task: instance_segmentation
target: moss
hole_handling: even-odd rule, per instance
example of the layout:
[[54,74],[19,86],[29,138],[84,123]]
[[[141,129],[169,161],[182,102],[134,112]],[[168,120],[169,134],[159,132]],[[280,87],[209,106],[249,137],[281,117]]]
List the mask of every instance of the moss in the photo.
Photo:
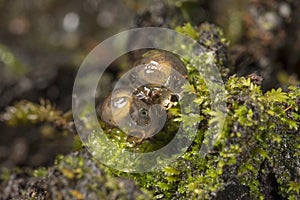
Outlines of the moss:
[[187,35],[194,39],[198,39],[199,37],[199,33],[194,29],[190,23],[186,23],[185,25],[181,27],[182,26],[178,26],[176,29],[176,31]]
[[[263,93],[254,76],[244,77],[230,76],[225,84],[228,114],[223,129],[213,150],[205,158],[199,155],[200,148],[203,141],[203,134],[209,123],[217,117],[217,113],[211,113],[209,93],[200,75],[190,65],[189,70],[189,80],[193,82],[194,88],[186,88],[186,92],[196,92],[196,101],[201,109],[201,115],[193,119],[188,118],[192,123],[198,120],[201,125],[196,139],[193,144],[185,154],[170,166],[159,171],[145,174],[128,174],[124,176],[136,179],[140,186],[155,192],[156,199],[212,199],[223,191],[228,189],[228,185],[235,184],[242,188],[243,194],[253,199],[274,198],[278,196],[285,198],[294,199],[300,198],[298,189],[300,176],[299,171],[299,126],[300,120],[299,116],[300,88],[291,86],[286,92],[281,89],[273,90]],[[215,40],[223,38],[218,29],[212,32],[216,34],[220,37],[213,37],[209,29],[210,25],[203,25],[204,30],[199,33]],[[263,177],[275,177],[268,192],[264,187],[270,180]],[[224,67],[222,59],[223,55],[215,54],[220,67]],[[222,44],[222,41],[205,42],[206,47],[217,44]],[[191,27],[180,29],[189,32]],[[204,37],[200,41],[210,41]],[[185,120],[180,115],[178,121]],[[178,113],[176,108],[171,113]]]
[[[276,177],[276,182],[278,185],[278,194],[284,198],[295,199],[299,198],[299,141],[299,97],[300,88],[291,87],[287,92],[280,91],[280,89],[262,93],[259,86],[252,83],[250,78],[239,78],[235,76],[229,78],[226,87],[228,93],[227,95],[228,115],[226,120],[225,127],[214,150],[204,158],[199,156],[199,149],[201,145],[201,139],[193,144],[186,153],[171,166],[165,168],[159,171],[142,175],[136,175],[128,174],[127,176],[134,178],[141,186],[155,192],[156,196],[168,199],[212,199],[215,194],[225,189],[228,184],[235,180],[238,184],[247,186],[249,195],[254,199],[261,199],[271,194],[264,193],[264,183],[261,179],[267,171],[264,168],[264,162],[268,162],[272,169],[270,173]],[[205,110],[210,109],[204,104],[200,104],[202,113],[206,113]],[[202,138],[202,133],[206,126],[202,126],[199,131],[200,138]]]
[[[164,144],[172,134],[178,127],[178,122],[199,123],[197,134],[192,144],[184,154],[170,165],[154,172],[139,174],[122,173],[97,163],[84,152],[58,157],[54,167],[49,169],[46,176],[33,183],[36,192],[41,188],[51,194],[53,198],[67,197],[71,198],[92,197],[102,198],[109,197],[150,198],[149,191],[153,194],[154,199],[221,199],[226,194],[226,198],[237,199],[244,197],[250,199],[273,199],[277,198],[300,199],[300,165],[299,161],[300,151],[300,134],[299,130],[300,116],[300,87],[290,87],[285,91],[278,89],[265,92],[261,90],[260,83],[255,75],[247,77],[228,76],[227,43],[221,30],[213,25],[206,23],[195,29],[189,24],[178,30],[193,37],[198,36],[198,41],[203,47],[202,51],[212,53],[213,60],[208,55],[201,58],[204,64],[209,59],[214,62],[220,70],[225,81],[227,113],[223,129],[214,146],[204,157],[199,153],[202,145],[205,141],[207,127],[222,118],[222,113],[211,110],[211,104],[210,93],[202,77],[197,71],[197,66],[193,66],[189,60],[185,60],[189,73],[188,78],[192,86],[184,87],[186,94],[195,94],[196,98],[194,102],[200,107],[199,115],[188,116],[180,114],[179,107],[172,108],[169,112],[171,116],[167,127],[157,137],[135,146],[128,145],[127,136],[119,130],[104,126],[105,133],[120,147],[142,152],[152,151]],[[62,185],[55,188],[49,188],[48,182]],[[90,143],[97,142],[97,137],[90,138]],[[130,181],[132,178],[143,191]],[[109,151],[106,156],[111,156]]]
[[215,59],[214,63],[220,72],[223,78],[227,78],[230,72],[231,74],[233,69],[228,60],[227,51],[229,43],[221,29],[215,25],[208,23],[204,23],[202,24],[198,27],[193,27],[190,23],[186,23],[185,25],[181,27],[179,25],[176,29],[177,31],[186,35],[196,40],[202,47],[202,49],[198,49],[198,51],[203,51],[203,53],[213,53],[213,55]]
[[34,176],[24,175],[24,172],[20,172],[10,171],[10,174],[2,173],[1,182],[2,182],[4,175],[9,177],[9,184],[1,184],[1,190],[6,192],[1,193],[3,199],[8,199],[12,198],[35,199],[150,199],[150,193],[148,192],[141,191],[132,181],[120,178],[114,178],[107,173],[103,166],[93,160],[87,151],[79,152],[64,156],[58,156],[55,166],[51,167],[46,170],[44,168],[38,169],[32,172]]
[[11,174],[10,170],[6,169],[7,168],[2,168],[0,174],[0,179],[2,184],[6,184],[9,180],[9,178]]
[[39,168],[33,171],[32,175],[35,177],[42,177],[46,176],[47,173],[47,169],[43,167]]
[[71,132],[75,132],[74,128],[74,124],[72,120],[72,113],[70,112],[63,113],[61,110],[57,109],[48,101],[42,99],[39,104],[24,100],[17,102],[12,106],[6,108],[6,111],[0,115],[0,121],[3,121],[10,126],[14,126],[26,124],[49,123],[51,123],[58,128]]

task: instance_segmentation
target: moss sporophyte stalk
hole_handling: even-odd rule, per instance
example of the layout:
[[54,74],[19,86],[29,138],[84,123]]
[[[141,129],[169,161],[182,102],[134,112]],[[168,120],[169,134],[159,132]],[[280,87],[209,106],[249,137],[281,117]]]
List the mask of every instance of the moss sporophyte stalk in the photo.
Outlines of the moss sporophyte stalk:
[[[204,63],[213,61],[220,71],[224,81],[226,104],[226,116],[223,127],[212,149],[204,156],[199,154],[201,147],[206,141],[207,127],[222,118],[224,114],[212,110],[210,93],[202,76],[198,73],[197,68],[190,60],[183,60],[188,72],[186,77],[191,85],[183,87],[185,94],[195,94],[194,102],[198,105],[200,111],[198,115],[181,115],[180,105],[175,105],[168,109],[168,119],[167,124],[162,131],[151,139],[147,139],[140,143],[133,145],[128,136],[119,129],[100,122],[108,138],[119,145],[119,150],[124,149],[135,152],[149,152],[161,148],[172,139],[173,135],[177,131],[179,122],[185,122],[188,134],[188,124],[199,123],[197,133],[191,145],[184,154],[169,165],[159,170],[145,173],[127,173],[108,168],[97,162],[83,149],[81,153],[76,153],[66,156],[59,156],[53,168],[61,174],[56,180],[63,179],[67,186],[72,188],[67,195],[70,197],[79,199],[88,195],[87,191],[100,198],[104,198],[119,190],[118,196],[125,197],[129,189],[119,184],[118,180],[125,182],[130,179],[142,189],[136,190],[134,198],[171,199],[221,199],[228,196],[256,199],[278,198],[294,200],[300,199],[300,109],[300,86],[291,86],[286,90],[279,88],[263,92],[256,76],[240,77],[233,75],[229,76],[230,68],[226,53],[228,44],[222,32],[218,27],[206,23],[196,28],[188,24],[177,28],[177,30],[197,40],[203,47],[202,51],[206,51],[200,61]],[[53,118],[48,117],[43,120],[32,120],[32,116],[42,117],[44,108],[34,104],[28,108],[17,102],[13,107],[7,109],[5,113],[1,115],[1,119],[9,124],[27,123],[59,120],[64,115],[53,110]],[[41,181],[49,179],[50,175],[55,174],[53,169],[34,170],[33,176]],[[88,143],[97,143],[97,137],[90,137]],[[107,157],[114,161],[113,153],[107,151]],[[81,182],[86,182],[86,187],[79,187]],[[1,181],[7,176],[1,175]],[[190,108],[185,108],[187,114]]]

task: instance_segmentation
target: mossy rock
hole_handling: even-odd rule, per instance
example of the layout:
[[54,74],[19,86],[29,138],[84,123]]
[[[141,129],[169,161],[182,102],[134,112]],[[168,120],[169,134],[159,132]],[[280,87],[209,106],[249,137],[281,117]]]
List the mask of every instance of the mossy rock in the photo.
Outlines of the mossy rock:
[[[124,173],[112,170],[94,161],[86,151],[65,156],[59,156],[55,165],[49,169],[22,174],[23,179],[17,179],[13,173],[8,180],[1,182],[5,197],[9,198],[9,193],[27,197],[41,199],[45,197],[77,199],[83,198],[92,199],[104,198],[109,199],[145,199],[149,198],[160,199],[293,199],[300,199],[300,134],[299,130],[300,118],[300,87],[290,86],[288,90],[276,89],[266,92],[261,91],[261,77],[254,74],[247,77],[228,76],[229,72],[227,57],[227,43],[221,30],[215,26],[205,23],[197,29],[189,25],[177,29],[183,33],[195,38],[203,45],[203,50],[212,53],[216,66],[220,70],[225,83],[226,95],[226,116],[224,126],[213,148],[204,156],[198,153],[206,138],[206,130],[209,124],[220,118],[219,113],[211,110],[209,92],[200,74],[195,71],[193,66],[189,66],[189,80],[192,84],[193,88],[186,88],[187,92],[194,93],[196,97],[195,101],[199,106],[201,112],[198,118],[193,118],[193,122],[200,124],[195,140],[189,148],[187,152],[169,166],[154,172],[136,174]],[[181,118],[176,115],[178,108],[174,108],[175,115],[173,120]],[[31,177],[40,173],[41,177]],[[192,120],[182,118],[182,120]]]
[[25,171],[17,170],[8,170],[2,171],[1,183],[1,199],[79,199],[150,199],[150,194],[142,190],[131,180],[123,178],[118,178],[110,176],[106,171],[103,166],[93,160],[88,152],[84,150],[64,156],[58,156],[54,166],[47,169],[43,168],[32,171],[30,170]]

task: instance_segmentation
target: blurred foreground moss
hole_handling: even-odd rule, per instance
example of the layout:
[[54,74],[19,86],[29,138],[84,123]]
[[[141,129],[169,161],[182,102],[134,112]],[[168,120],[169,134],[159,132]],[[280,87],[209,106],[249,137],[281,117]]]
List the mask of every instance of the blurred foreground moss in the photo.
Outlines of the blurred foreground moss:
[[[280,88],[265,92],[261,90],[261,77],[254,74],[247,77],[228,76],[227,43],[220,29],[210,24],[205,24],[196,29],[189,25],[178,29],[196,39],[203,45],[205,51],[210,52],[224,79],[226,92],[227,115],[224,126],[213,149],[208,152],[205,157],[199,153],[205,137],[207,127],[220,118],[219,114],[211,110],[211,101],[208,90],[204,83],[203,78],[192,65],[188,65],[189,79],[193,86],[185,90],[196,95],[195,103],[199,105],[200,113],[197,117],[185,119],[178,114],[178,108],[169,111],[174,117],[170,123],[166,133],[176,127],[176,121],[189,121],[193,123],[200,122],[196,137],[186,153],[169,166],[154,172],[139,174],[122,173],[108,168],[94,161],[85,151],[65,156],[58,156],[55,166],[48,169],[46,175],[44,170],[36,171],[27,177],[31,181],[32,174],[41,178],[29,183],[24,187],[19,187],[20,193],[35,198],[51,195],[57,199],[66,198],[83,199],[148,199],[152,194],[154,199],[288,199],[293,200],[300,199],[300,132],[299,128],[300,120],[300,87],[292,86],[285,91]],[[44,106],[34,105],[29,109],[17,104],[2,115],[6,122],[17,124],[21,119],[33,122],[42,122],[46,121],[55,122],[61,118],[62,114]],[[3,175],[1,188],[8,188],[7,171]],[[34,113],[38,118],[33,120],[27,118]],[[118,130],[104,130],[108,132],[119,134]],[[52,115],[44,115],[44,110],[48,112],[52,111]],[[120,134],[120,142],[126,142]],[[149,143],[156,143],[150,139]],[[135,183],[129,180],[134,179]],[[138,189],[137,185],[143,189]]]
[[32,171],[6,170],[1,170],[0,182],[1,198],[2,199],[74,199],[80,200],[83,199],[150,199],[150,193],[140,189],[133,181],[123,178],[115,178],[108,174],[103,166],[93,160],[87,151],[83,151],[64,156],[58,156],[54,166],[47,169],[43,168]]

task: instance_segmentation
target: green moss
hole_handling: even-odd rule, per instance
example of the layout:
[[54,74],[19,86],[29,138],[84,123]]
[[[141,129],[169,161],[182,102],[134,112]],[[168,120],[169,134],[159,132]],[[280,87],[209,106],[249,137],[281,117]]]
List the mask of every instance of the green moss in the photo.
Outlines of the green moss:
[[0,187],[1,191],[6,191],[1,194],[2,199],[15,199],[21,197],[25,199],[96,199],[150,199],[152,193],[140,190],[133,181],[122,178],[118,178],[112,177],[102,165],[92,159],[87,151],[82,151],[63,156],[61,155],[57,157],[54,167],[42,168],[26,173],[23,171],[10,170],[2,171],[0,178]]
[[186,35],[196,40],[203,47],[202,51],[204,51],[204,56],[207,52],[211,55],[212,52],[215,60],[214,63],[220,72],[222,76],[222,77],[226,78],[232,69],[233,68],[229,65],[227,53],[227,48],[229,44],[228,40],[226,39],[222,30],[218,27],[212,24],[206,23],[201,24],[199,27],[194,27],[189,23],[188,23],[184,25],[185,26],[175,28],[177,31]]
[[[277,179],[274,184],[278,186],[277,194],[285,198],[296,199],[300,198],[298,186],[300,176],[299,171],[299,126],[300,120],[299,116],[300,88],[291,86],[287,92],[281,89],[273,90],[263,93],[258,85],[248,77],[241,77],[233,76],[229,77],[225,85],[228,114],[223,129],[213,150],[204,158],[198,154],[203,141],[203,134],[210,123],[217,118],[218,114],[210,111],[210,104],[209,91],[203,83],[203,79],[192,66],[189,66],[189,79],[195,88],[185,88],[188,93],[195,93],[197,97],[195,100],[201,109],[200,115],[190,118],[178,114],[178,110],[174,109],[170,113],[177,115],[174,121],[185,121],[189,120],[193,123],[197,121],[201,124],[195,141],[186,153],[172,165],[158,171],[144,174],[128,174],[124,176],[136,179],[140,186],[154,192],[157,199],[212,199],[215,194],[225,189],[227,185],[233,180],[239,185],[247,187],[246,192],[254,199],[262,199],[269,195],[264,189],[264,176],[273,176]],[[207,47],[218,42],[210,42],[204,38]],[[265,169],[264,163],[269,163],[271,170]],[[200,34],[207,31],[209,25],[204,25],[204,30]],[[208,38],[221,39],[222,35],[215,37],[208,36]],[[219,57],[215,60],[222,66]],[[188,32],[190,30],[182,29]]]
[[9,170],[6,168],[2,168],[0,172],[0,180],[2,181],[0,181],[2,184],[6,184],[8,181],[11,174],[10,170]]
[[194,29],[190,23],[186,23],[185,25],[181,27],[182,26],[178,26],[176,29],[176,31],[184,34],[189,36],[194,39],[198,39],[199,35],[199,33]]
[[47,123],[51,123],[58,128],[71,132],[74,132],[74,124],[72,120],[72,113],[70,112],[63,113],[61,110],[57,109],[48,101],[42,99],[39,104],[24,100],[17,102],[12,106],[7,107],[5,112],[0,114],[0,121],[4,121],[7,125],[14,126],[28,124]]
[[39,168],[33,171],[32,175],[35,177],[45,177],[47,173],[47,169],[43,167],[42,167],[40,168]]
[[[194,101],[199,107],[201,113],[190,115],[181,115],[179,107],[174,107],[168,112],[170,119],[167,126],[157,137],[139,144],[134,145],[128,144],[127,135],[120,130],[103,125],[105,134],[122,149],[140,152],[147,152],[155,150],[163,146],[177,129],[180,121],[186,124],[187,133],[189,133],[189,125],[199,123],[199,127],[195,138],[192,144],[184,154],[170,165],[157,171],[140,174],[118,172],[93,161],[93,159],[84,157],[80,154],[74,154],[70,156],[58,156],[55,167],[61,175],[57,178],[76,185],[82,181],[88,179],[92,182],[86,187],[87,191],[77,187],[72,187],[73,191],[70,195],[80,196],[92,191],[99,197],[104,198],[107,191],[120,193],[125,196],[128,188],[118,185],[119,178],[133,179],[144,191],[151,191],[155,199],[213,199],[222,195],[223,191],[229,192],[229,186],[233,186],[235,195],[241,194],[253,199],[274,198],[273,193],[285,199],[299,199],[300,165],[299,161],[300,151],[300,134],[299,130],[300,116],[300,88],[294,86],[285,91],[279,89],[263,92],[252,76],[246,77],[228,76],[226,48],[227,43],[221,30],[213,25],[204,24],[195,30],[190,24],[178,30],[193,37],[198,36],[198,42],[203,45],[204,56],[200,58],[200,64],[204,64],[211,60],[219,68],[225,81],[227,114],[223,128],[213,148],[204,156],[200,154],[201,147],[206,141],[208,127],[223,118],[222,111],[212,111],[210,93],[203,78],[196,70],[200,67],[191,64],[190,60],[185,61],[189,72],[188,79],[191,84],[184,87],[186,94],[195,94],[196,97]],[[106,155],[113,162],[115,152],[106,151]],[[21,108],[20,116],[13,119],[26,119]],[[90,137],[89,143],[97,142],[98,137]],[[95,176],[91,169],[98,169],[102,172]],[[139,198],[147,197],[148,192],[138,194]],[[271,192],[264,187],[271,182]],[[185,107],[186,112],[191,108]]]
[[[298,173],[299,165],[298,161],[300,152],[298,147],[299,143],[299,97],[300,88],[291,87],[289,91],[284,92],[279,89],[268,92],[263,94],[258,85],[253,84],[249,78],[239,78],[234,76],[229,78],[226,87],[228,93],[227,96],[228,114],[224,129],[214,150],[204,158],[199,156],[199,150],[201,143],[202,134],[206,127],[204,124],[199,131],[199,140],[196,140],[186,153],[171,166],[165,168],[157,172],[135,175],[129,174],[128,176],[133,178],[143,187],[154,191],[157,196],[169,199],[173,198],[180,199],[211,199],[215,193],[224,189],[227,181],[230,181],[226,177],[233,179],[237,179],[239,183],[248,187],[250,195],[255,199],[261,199],[265,196],[262,191],[263,186],[259,178],[264,171],[261,166],[265,162],[269,162],[279,185],[279,192],[281,196],[292,199],[299,199],[299,182],[300,174]],[[203,99],[197,99],[198,102],[202,102],[200,105],[202,113],[201,123],[210,123],[206,120],[209,114],[205,114],[209,108],[208,104],[203,103]],[[199,93],[199,97],[204,98]]]

